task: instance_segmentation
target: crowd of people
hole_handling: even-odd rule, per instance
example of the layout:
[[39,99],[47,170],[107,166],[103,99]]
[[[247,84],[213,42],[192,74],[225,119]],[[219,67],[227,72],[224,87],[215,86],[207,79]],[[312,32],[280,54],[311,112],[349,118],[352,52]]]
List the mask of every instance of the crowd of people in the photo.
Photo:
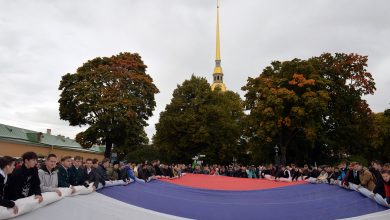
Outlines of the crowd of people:
[[381,195],[390,205],[390,164],[383,164],[379,161],[373,161],[368,169],[357,162],[347,163],[343,162],[335,167],[325,165],[316,167],[310,167],[306,165],[299,167],[293,164],[289,166],[275,166],[271,164],[264,166],[246,166],[235,164],[225,166],[219,165],[203,166],[196,164],[177,164],[173,165],[163,164],[158,160],[148,161],[138,164],[115,161],[111,162],[107,157],[101,161],[94,159],[84,159],[78,156],[74,157],[66,156],[59,158],[54,154],[49,154],[43,162],[39,163],[37,154],[33,152],[27,152],[22,155],[20,162],[9,156],[0,157],[0,205],[12,209],[14,214],[18,214],[18,208],[15,204],[16,200],[32,196],[39,202],[43,201],[42,192],[56,192],[61,198],[61,187],[70,188],[74,191],[75,186],[84,186],[88,188],[92,185],[93,190],[99,189],[107,184],[124,185],[134,182],[146,183],[155,179],[166,178],[172,179],[181,177],[186,173],[210,175],[218,175],[242,178],[255,178],[286,182],[297,181],[306,181],[314,183],[327,183],[347,186],[351,183],[361,186],[372,192]]
[[193,166],[188,165],[183,172],[189,173],[211,175],[219,175],[243,178],[259,178],[274,181],[290,182],[295,181],[307,181],[313,183],[324,183],[335,184],[347,187],[350,183],[361,186],[374,193],[381,195],[390,205],[390,163],[383,164],[382,162],[376,160],[371,162],[371,166],[369,168],[365,167],[359,162],[342,162],[336,166],[325,165],[310,167],[306,164],[302,167],[299,167],[294,164],[287,166],[274,166],[273,164],[256,166],[245,166],[234,164],[227,166],[215,165],[209,166],[207,165],[203,167],[199,165]]
[[73,193],[75,190],[75,186],[85,186],[87,189],[91,184],[93,191],[103,187],[107,184],[114,185],[126,185],[135,181],[145,183],[149,182],[154,179],[167,178],[171,179],[181,177],[183,168],[182,165],[169,166],[165,164],[161,164],[159,160],[137,164],[115,161],[111,163],[109,159],[106,158],[101,161],[97,159],[84,159],[79,156],[74,157],[66,156],[59,158],[54,154],[49,154],[40,164],[37,153],[31,152],[27,152],[22,155],[21,160],[17,160],[13,157],[7,156],[0,157],[0,206],[6,207],[12,209],[14,214],[18,214],[18,208],[15,204],[16,200],[32,196],[40,203],[43,201],[42,193],[47,192],[56,192],[61,198],[62,194],[60,188],[71,188]]

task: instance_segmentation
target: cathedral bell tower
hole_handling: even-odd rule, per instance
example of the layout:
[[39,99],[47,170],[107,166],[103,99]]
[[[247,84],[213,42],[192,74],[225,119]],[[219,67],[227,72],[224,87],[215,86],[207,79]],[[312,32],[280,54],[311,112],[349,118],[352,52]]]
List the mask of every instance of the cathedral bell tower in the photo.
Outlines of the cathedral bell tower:
[[223,82],[223,71],[221,66],[220,47],[220,42],[219,23],[219,4],[218,0],[217,1],[217,16],[216,35],[216,53],[215,66],[213,74],[213,84],[211,85],[211,89],[214,91],[215,88],[219,87],[222,92],[226,91],[226,87],[224,83]]

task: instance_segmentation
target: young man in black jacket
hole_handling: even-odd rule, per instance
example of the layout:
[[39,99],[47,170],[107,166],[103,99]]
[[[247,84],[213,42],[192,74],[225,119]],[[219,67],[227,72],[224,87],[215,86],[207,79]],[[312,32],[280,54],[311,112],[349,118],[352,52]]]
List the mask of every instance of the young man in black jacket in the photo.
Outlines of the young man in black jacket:
[[155,172],[155,176],[158,178],[161,178],[159,177],[163,176],[163,174],[160,167],[160,161],[158,160],[154,161],[153,160],[152,164],[154,168]]
[[360,185],[360,174],[357,169],[358,162],[354,162],[350,164],[350,171],[349,169],[350,174],[348,176],[347,181],[354,184],[359,185]]
[[383,166],[383,165],[379,160],[378,162],[377,160],[372,162],[372,167],[370,170],[375,177],[376,183],[375,189],[374,189],[373,193],[377,193],[383,197],[384,198],[386,198],[385,190],[384,185],[384,181],[382,177],[381,173]]
[[35,200],[36,198],[40,204],[43,201],[43,197],[41,195],[40,182],[38,174],[38,168],[36,167],[38,158],[36,153],[32,152],[27,152],[22,155],[23,164],[21,168],[15,169],[9,177],[7,185],[5,189],[5,198],[9,200],[16,200],[22,198],[28,197],[35,194]]
[[71,186],[70,179],[70,174],[69,169],[71,166],[71,157],[69,156],[65,156],[61,158],[61,162],[59,166],[57,167],[58,171],[58,187],[69,187]]
[[87,158],[85,165],[85,169],[83,169],[83,175],[82,179],[83,185],[87,187],[87,186],[91,183],[95,184],[93,186],[94,191],[98,188],[99,182],[99,175],[96,170],[93,166],[92,159]]
[[7,208],[12,208],[15,215],[16,214],[18,213],[18,208],[13,201],[5,199],[4,198],[4,189],[7,183],[8,175],[12,173],[15,167],[15,159],[11,157],[7,156],[3,156],[5,157],[0,158],[0,206],[3,206]]
[[81,185],[83,185],[82,179],[84,171],[83,167],[82,166],[82,157],[78,156],[77,155],[74,159],[73,164],[68,170],[68,171],[70,175],[70,184],[74,186]]
[[342,182],[342,185],[347,186],[349,186],[349,183],[352,183],[358,185],[360,184],[360,181],[359,172],[356,171],[355,166],[358,164],[355,162],[351,162],[346,173],[345,177]]
[[237,177],[244,178],[248,178],[247,172],[246,171],[246,167],[244,166],[242,166],[239,172]]
[[147,165],[146,164],[142,164],[140,167],[139,166],[137,171],[138,173],[138,178],[144,180],[146,182],[148,182],[149,176],[150,176],[147,169]]
[[110,163],[108,158],[104,158],[106,159],[103,159],[102,163],[100,166],[97,159],[95,159],[91,162],[93,162],[93,167],[95,168],[99,178],[99,182],[104,186],[105,186],[105,181],[107,181],[109,180],[107,176],[107,167],[109,167]]

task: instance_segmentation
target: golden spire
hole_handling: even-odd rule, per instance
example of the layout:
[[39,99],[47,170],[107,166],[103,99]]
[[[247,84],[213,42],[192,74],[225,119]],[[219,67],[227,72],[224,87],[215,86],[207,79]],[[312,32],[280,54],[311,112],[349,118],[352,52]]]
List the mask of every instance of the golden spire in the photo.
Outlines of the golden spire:
[[216,34],[216,53],[215,66],[213,74],[213,84],[211,85],[211,89],[213,90],[217,87],[218,87],[222,90],[220,91],[226,91],[226,87],[224,83],[223,82],[223,73],[221,65],[220,48],[220,41],[219,22],[219,0],[217,0],[217,15]]
[[219,24],[219,0],[217,0],[217,17],[216,34],[216,60],[221,60],[220,55],[220,41]]
[[220,40],[219,23],[219,0],[217,0],[217,16],[216,33],[216,57],[215,62],[216,64],[214,70],[214,74],[223,74],[223,72],[221,66],[220,48]]

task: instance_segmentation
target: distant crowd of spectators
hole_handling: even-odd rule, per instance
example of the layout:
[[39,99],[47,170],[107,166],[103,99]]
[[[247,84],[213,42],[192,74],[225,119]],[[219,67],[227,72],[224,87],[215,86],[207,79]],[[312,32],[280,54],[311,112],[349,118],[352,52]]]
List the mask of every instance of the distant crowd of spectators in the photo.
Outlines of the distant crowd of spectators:
[[184,172],[197,174],[214,175],[219,175],[243,178],[261,178],[274,181],[281,181],[286,182],[297,181],[301,181],[305,180],[314,183],[327,183],[347,186],[351,183],[363,187],[372,192],[381,195],[390,205],[390,163],[383,164],[382,162],[376,160],[371,162],[371,166],[367,168],[358,162],[349,162],[351,163],[342,162],[336,166],[323,165],[316,167],[310,167],[306,165],[299,167],[294,164],[287,166],[275,166],[272,164],[256,166],[246,166],[234,164],[227,166],[216,165],[208,166],[209,165],[203,166],[198,165],[190,167],[190,165],[186,166]]

